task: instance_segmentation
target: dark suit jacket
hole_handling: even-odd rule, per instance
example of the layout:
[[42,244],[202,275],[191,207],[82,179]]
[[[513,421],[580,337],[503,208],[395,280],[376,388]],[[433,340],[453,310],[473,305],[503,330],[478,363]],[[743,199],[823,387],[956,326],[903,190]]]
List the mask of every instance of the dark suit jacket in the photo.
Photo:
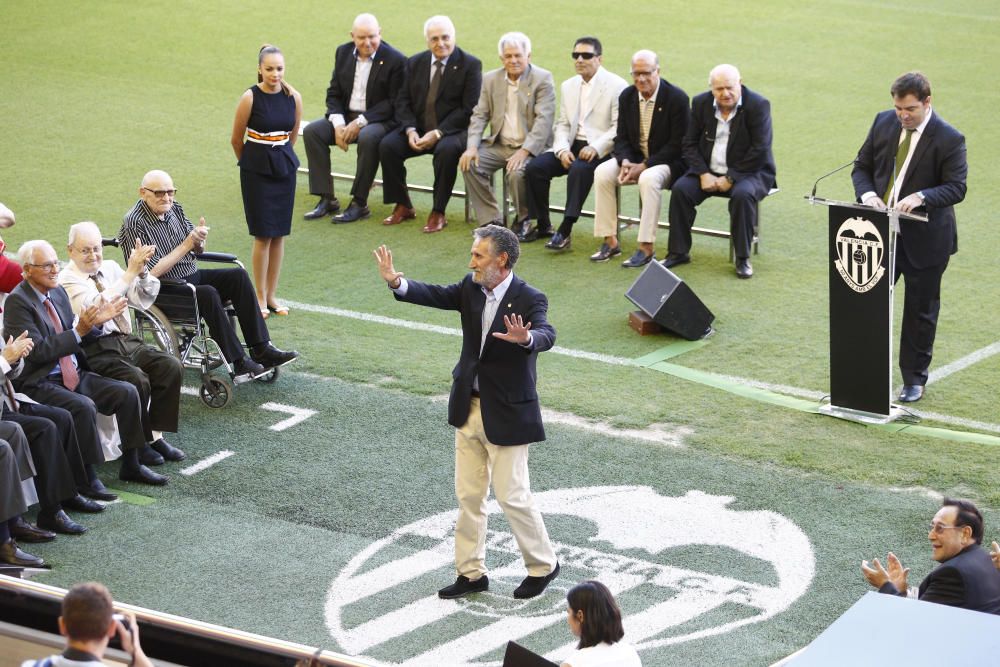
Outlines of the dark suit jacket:
[[[480,356],[482,310],[485,304],[485,295],[469,274],[458,283],[444,286],[409,281],[406,296],[395,295],[399,300],[442,309],[460,311],[463,339],[462,353],[453,371],[453,381],[449,403],[449,424],[457,428],[465,424],[468,418],[474,377],[478,376],[482,419],[487,437],[495,445],[519,445],[545,440],[536,386],[536,354],[552,348],[556,335],[555,329],[546,320],[547,300],[544,294],[533,288],[515,275],[498,309]],[[494,338],[492,332],[505,332],[504,314],[519,314],[530,324],[535,345],[530,349]]]
[[[373,62],[366,89],[366,104],[365,119],[369,122],[384,123],[395,127],[394,116],[396,97],[405,84],[406,57],[383,40],[374,55]],[[356,59],[354,55],[355,43],[349,42],[338,47],[336,51],[335,62],[326,98],[326,115],[335,114],[346,115],[349,111],[349,105],[354,82]]]
[[[482,83],[482,64],[477,58],[456,47],[450,57],[442,74],[442,79],[435,104],[437,128],[444,136],[466,131],[473,110],[478,100]],[[396,119],[403,128],[415,127],[421,135],[431,129],[426,126],[424,115],[430,85],[432,56],[431,51],[427,50],[408,59],[406,66],[406,84],[401,90],[397,100]]]
[[[939,564],[920,584],[919,595],[920,600],[1000,615],[1000,576],[989,555],[980,545],[972,544],[955,556]],[[890,582],[880,587],[880,592],[905,596],[905,591],[901,593]]]
[[[762,198],[775,184],[776,167],[772,151],[772,127],[769,100],[743,86],[741,94],[741,103],[730,123],[730,133],[726,150],[727,174],[736,182],[753,178],[758,182]],[[697,95],[692,101],[690,122],[683,143],[683,154],[690,173],[697,175],[708,173],[718,122],[715,116],[714,97],[710,91]]]
[[[649,158],[645,160],[647,167],[665,164],[670,166],[672,182],[686,171],[681,145],[689,122],[688,97],[684,91],[661,78],[648,139]],[[639,97],[637,88],[633,85],[626,88],[619,97],[618,127],[612,154],[619,164],[626,159],[634,163],[644,162],[639,140],[640,121],[638,101]]]
[[24,367],[21,374],[12,381],[18,390],[34,388],[52,371],[61,357],[76,354],[80,370],[90,370],[81,345],[95,338],[93,332],[88,333],[78,345],[73,330],[74,315],[68,295],[63,287],[58,286],[49,292],[64,330],[57,334],[48,315],[48,311],[28,282],[23,280],[6,298],[4,314],[4,335],[16,337],[26,330],[34,343],[32,351],[24,360]]
[[[957,250],[957,227],[953,205],[963,201],[966,192],[967,162],[964,136],[934,112],[915,148],[897,199],[919,191],[925,195],[925,206],[915,212],[926,212],[929,219],[926,223],[900,220],[901,236],[900,240],[911,263],[918,269],[944,264]],[[888,110],[877,115],[856,160],[852,175],[855,192],[858,199],[866,192],[875,192],[879,197],[883,196],[892,179],[901,126],[893,110]]]

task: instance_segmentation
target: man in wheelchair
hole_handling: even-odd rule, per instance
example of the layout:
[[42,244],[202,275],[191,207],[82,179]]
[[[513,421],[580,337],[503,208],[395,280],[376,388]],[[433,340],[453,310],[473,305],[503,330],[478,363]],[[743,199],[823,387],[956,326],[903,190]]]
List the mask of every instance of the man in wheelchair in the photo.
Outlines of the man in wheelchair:
[[[283,351],[271,345],[269,332],[260,312],[254,288],[249,276],[243,267],[220,269],[198,269],[195,257],[203,251],[208,231],[203,217],[196,228],[185,216],[182,208],[175,200],[176,190],[169,174],[158,169],[146,173],[139,189],[139,200],[125,216],[118,234],[120,246],[125,256],[130,256],[134,248],[146,243],[156,246],[153,255],[146,265],[152,275],[162,280],[188,283],[195,286],[198,308],[227,361],[232,364],[236,375],[261,375],[298,357],[296,351]],[[231,301],[250,354],[248,358],[222,305],[225,300]]]

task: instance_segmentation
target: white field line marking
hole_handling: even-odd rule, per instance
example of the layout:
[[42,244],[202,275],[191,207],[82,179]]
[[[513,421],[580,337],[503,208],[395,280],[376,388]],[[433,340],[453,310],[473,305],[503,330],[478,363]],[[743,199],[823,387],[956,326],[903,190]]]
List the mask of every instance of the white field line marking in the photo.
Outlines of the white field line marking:
[[943,379],[954,373],[958,372],[978,362],[1000,353],[1000,341],[999,341],[980,349],[929,373],[927,384]]
[[206,469],[215,464],[235,454],[235,452],[228,450],[222,450],[186,468],[179,470],[180,474],[187,476],[191,476]]
[[199,396],[199,388],[186,386],[182,386],[180,392],[182,394],[190,395],[195,396]]
[[[461,330],[335,308],[289,301],[287,306],[311,312],[334,315],[364,321],[378,323],[415,330],[428,331],[447,335],[460,336]],[[718,375],[732,382],[782,394],[811,399],[820,400],[830,393],[763,382],[739,377]],[[1000,425],[934,413],[911,410],[914,414],[945,423],[968,428],[1000,433]],[[617,365],[634,365],[631,359],[564,348],[556,346],[550,351],[567,356]],[[1000,341],[963,358],[968,359],[976,355],[982,355],[966,363],[963,368],[1000,351],[985,353],[996,346],[1000,346]],[[953,362],[930,376],[940,378],[940,373],[958,363]],[[961,369],[956,367],[949,374]]]
[[272,402],[268,402],[259,407],[264,410],[289,413],[292,416],[288,418],[270,426],[270,430],[277,431],[283,431],[307,419],[316,414],[315,410],[300,408]]

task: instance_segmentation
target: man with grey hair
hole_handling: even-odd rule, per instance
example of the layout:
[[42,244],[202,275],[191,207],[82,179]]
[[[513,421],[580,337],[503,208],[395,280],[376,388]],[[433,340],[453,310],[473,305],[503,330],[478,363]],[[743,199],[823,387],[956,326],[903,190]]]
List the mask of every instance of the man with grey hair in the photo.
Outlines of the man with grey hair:
[[432,208],[422,232],[431,233],[441,231],[447,223],[445,213],[457,176],[459,159],[466,145],[469,119],[479,96],[482,80],[482,66],[479,60],[456,46],[455,26],[447,16],[433,16],[424,23],[424,35],[429,48],[407,60],[407,80],[398,97],[396,116],[401,127],[385,136],[380,145],[384,202],[396,204],[391,214],[383,221],[383,225],[394,225],[416,217],[406,185],[405,159],[432,152],[434,176]]
[[595,237],[603,237],[603,245],[589,260],[603,263],[622,253],[617,236],[618,206],[617,191],[620,186],[638,184],[641,202],[640,224],[638,236],[639,246],[632,257],[622,263],[625,268],[638,268],[650,262],[654,256],[654,246],[661,204],[661,191],[683,172],[682,143],[688,121],[688,97],[684,91],[661,78],[658,55],[649,50],[639,50],[631,59],[631,73],[634,83],[623,91],[619,99],[618,125],[611,159],[603,163],[595,169]]
[[391,251],[384,245],[374,251],[380,274],[399,301],[460,312],[463,334],[462,352],[455,368],[448,409],[448,423],[455,427],[455,489],[460,509],[455,530],[456,582],[438,591],[440,598],[449,599],[489,590],[485,558],[487,527],[486,500],[491,485],[522,554],[528,575],[513,592],[515,599],[538,597],[559,573],[560,568],[542,518],[530,492],[528,468],[528,444],[546,439],[536,389],[536,360],[538,353],[552,348],[557,332],[546,320],[547,300],[545,296],[512,273],[520,252],[516,234],[497,225],[475,229],[469,266],[472,272],[455,284],[443,286],[407,280],[394,268]]
[[467,148],[460,158],[459,167],[463,172],[470,201],[481,224],[502,224],[503,218],[490,184],[493,173],[506,167],[508,183],[516,211],[516,223],[524,222],[529,216],[524,170],[530,160],[552,147],[556,97],[551,72],[531,64],[531,41],[521,32],[509,32],[500,37],[498,51],[503,66],[484,75],[482,88],[469,125]]
[[[174,447],[163,438],[162,431],[177,432],[183,365],[172,353],[150,347],[132,333],[131,321],[126,313],[104,322],[82,346],[91,367],[101,375],[131,383],[139,391],[144,434],[152,449],[144,449],[139,458],[147,465],[160,465],[166,460],[179,461],[186,459],[184,452]],[[113,260],[103,259],[102,234],[94,222],[81,222],[71,226],[68,239],[70,261],[60,273],[60,283],[69,295],[73,311],[79,315],[89,306],[125,296],[132,307],[144,310],[153,304],[159,292],[159,280],[147,271],[146,264],[155,251],[155,246],[139,243],[131,250],[125,271]]]
[[321,197],[317,206],[305,215],[305,219],[317,219],[339,211],[340,205],[334,194],[331,170],[330,147],[334,144],[346,153],[351,143],[357,143],[357,161],[351,203],[345,211],[334,218],[334,223],[350,223],[370,216],[367,201],[379,164],[379,145],[384,136],[397,125],[394,108],[398,92],[404,85],[406,57],[381,39],[381,29],[375,16],[364,12],[355,18],[350,34],[352,41],[337,47],[334,67],[327,92],[325,117],[311,122],[306,127],[303,134],[308,162],[310,192]]
[[743,85],[737,68],[727,63],[712,68],[709,77],[710,90],[693,97],[690,121],[683,145],[688,172],[673,184],[669,208],[669,253],[662,263],[667,268],[690,262],[691,231],[696,215],[696,207],[710,196],[729,198],[730,228],[738,278],[747,279],[754,275],[749,256],[757,219],[758,203],[775,185],[776,168],[772,151],[772,127],[769,100]]

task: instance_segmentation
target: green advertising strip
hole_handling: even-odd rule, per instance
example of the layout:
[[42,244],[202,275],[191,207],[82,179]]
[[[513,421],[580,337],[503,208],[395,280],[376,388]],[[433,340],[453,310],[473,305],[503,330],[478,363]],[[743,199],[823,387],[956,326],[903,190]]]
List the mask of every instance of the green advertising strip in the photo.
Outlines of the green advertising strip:
[[117,495],[122,502],[135,505],[144,506],[150,505],[156,502],[155,498],[151,497],[111,488],[109,486],[108,491]]

